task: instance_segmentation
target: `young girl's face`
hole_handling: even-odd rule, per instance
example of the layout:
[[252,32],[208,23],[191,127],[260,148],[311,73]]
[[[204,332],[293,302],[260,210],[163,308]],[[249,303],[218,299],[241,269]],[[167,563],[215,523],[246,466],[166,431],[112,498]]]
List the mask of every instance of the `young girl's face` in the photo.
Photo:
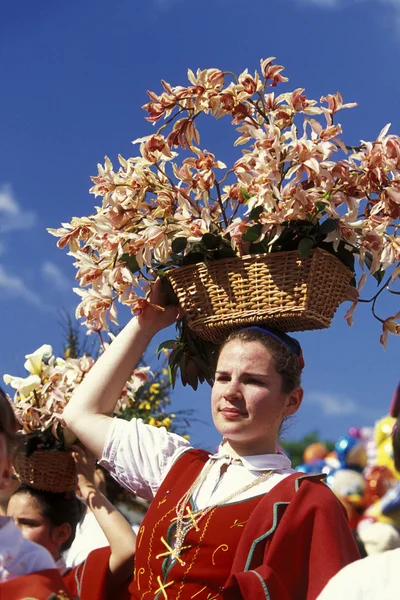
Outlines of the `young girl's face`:
[[20,493],[12,496],[8,504],[7,515],[13,519],[15,523],[21,531],[22,535],[27,539],[37,543],[46,548],[56,561],[60,556],[61,546],[64,540],[60,540],[58,533],[59,528],[53,525],[41,514],[39,505],[35,498],[26,493]]

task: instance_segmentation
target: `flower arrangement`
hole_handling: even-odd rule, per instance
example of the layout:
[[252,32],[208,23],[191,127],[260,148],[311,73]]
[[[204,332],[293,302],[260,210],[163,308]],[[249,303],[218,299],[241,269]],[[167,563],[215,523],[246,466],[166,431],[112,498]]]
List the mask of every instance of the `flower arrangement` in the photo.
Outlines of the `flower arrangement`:
[[[163,93],[148,92],[150,101],[143,107],[151,124],[166,121],[154,132],[133,142],[139,144],[139,156],[126,159],[120,156],[117,170],[107,156],[94,177],[91,193],[103,200],[91,216],[76,218],[49,232],[59,238],[58,248],[68,247],[75,261],[79,286],[75,291],[82,299],[75,312],[91,331],[107,330],[110,323],[118,323],[117,302],[129,307],[133,313],[140,312],[148,301],[148,292],[156,276],[186,265],[238,256],[296,250],[305,258],[316,248],[322,248],[335,255],[353,271],[355,258],[362,270],[353,278],[352,305],[345,318],[351,324],[361,288],[370,274],[378,281],[379,288],[371,299],[373,315],[382,323],[381,343],[386,344],[387,333],[400,334],[399,314],[383,318],[376,313],[376,302],[383,290],[399,294],[391,287],[400,277],[400,138],[384,127],[375,141],[348,147],[341,138],[342,128],[335,118],[341,109],[355,107],[354,103],[344,104],[340,93],[326,95],[318,101],[307,98],[302,88],[276,95],[267,89],[287,82],[281,66],[268,59],[261,60],[260,71],[252,75],[247,69],[239,75],[214,68],[188,72],[189,86],[172,86],[163,80]],[[190,332],[184,319],[178,325],[178,341],[169,340],[164,346],[171,350],[170,371],[173,379],[179,366],[184,383],[196,386],[198,379],[210,379],[209,358],[214,349]],[[210,151],[201,148],[199,128],[207,115],[216,118],[229,117],[238,135],[233,145],[244,149],[229,168]]]
[[[26,355],[25,368],[30,374],[24,378],[4,374],[3,380],[16,391],[11,401],[24,438],[24,449],[27,456],[31,455],[35,450],[66,450],[76,440],[71,431],[63,424],[63,411],[72,394],[95,363],[95,359],[87,355],[76,358],[65,358],[55,357],[51,345],[43,345],[31,354]],[[168,395],[169,383],[165,367],[154,374],[150,371],[150,367],[142,364],[134,370],[123,390],[114,413],[126,418],[138,417],[151,424],[173,430],[176,414],[165,411],[170,401]]]

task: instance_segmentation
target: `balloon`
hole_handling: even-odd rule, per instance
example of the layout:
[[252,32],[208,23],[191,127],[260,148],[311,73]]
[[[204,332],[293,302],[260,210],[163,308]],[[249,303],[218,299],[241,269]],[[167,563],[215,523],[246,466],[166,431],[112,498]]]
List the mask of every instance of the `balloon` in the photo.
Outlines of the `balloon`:
[[364,502],[365,482],[362,474],[352,469],[338,469],[327,478],[327,482],[329,486],[345,507],[348,515],[350,527],[355,530],[364,510]]
[[377,449],[377,453],[376,464],[380,466],[384,466],[388,468],[399,481],[400,479],[400,474],[396,469],[394,463],[392,437],[393,428],[396,421],[395,417],[387,416],[378,421],[375,426],[375,441]]
[[349,435],[358,439],[361,439],[361,429],[356,427],[350,427],[349,430]]
[[367,507],[379,500],[383,496],[392,488],[396,485],[396,480],[391,470],[384,466],[380,465],[376,465],[365,468],[364,475],[366,484],[365,495],[365,503]]
[[326,446],[322,443],[318,442],[314,442],[306,447],[303,453],[303,459],[305,463],[310,463],[322,459],[324,459],[328,452]]
[[380,499],[369,507],[365,512],[365,517],[374,519],[375,521],[392,525],[398,529],[400,529],[400,482],[397,482],[396,486],[390,490]]
[[367,461],[367,455],[364,447],[360,440],[352,436],[344,436],[339,439],[335,445],[335,450],[341,466],[354,469],[360,471],[365,468]]
[[325,462],[323,461],[313,461],[315,462],[307,463],[303,463],[299,465],[296,467],[296,471],[304,473],[308,475],[321,473],[321,463]]
[[334,470],[331,465],[329,465],[326,461],[322,460],[315,461],[310,463],[305,463],[301,464],[296,467],[296,471],[302,472],[309,475],[314,474],[323,474],[328,477]]

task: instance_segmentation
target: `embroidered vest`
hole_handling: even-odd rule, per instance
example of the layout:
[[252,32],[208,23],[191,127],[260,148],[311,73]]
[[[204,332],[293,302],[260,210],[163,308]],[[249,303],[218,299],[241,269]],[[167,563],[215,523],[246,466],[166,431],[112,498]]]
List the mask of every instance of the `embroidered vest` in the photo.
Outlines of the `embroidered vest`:
[[149,600],[189,600],[214,600],[222,598],[222,589],[230,573],[235,552],[248,518],[263,496],[261,495],[245,500],[223,505],[213,509],[201,519],[198,525],[198,531],[194,528],[190,529],[184,540],[184,549],[180,556],[182,563],[172,559],[167,544],[173,549],[173,537],[175,528],[176,506],[178,502],[193,482],[207,461],[209,456],[204,450],[190,450],[181,456],[168,473],[150,507],[138,532],[134,579],[130,588],[131,598]]

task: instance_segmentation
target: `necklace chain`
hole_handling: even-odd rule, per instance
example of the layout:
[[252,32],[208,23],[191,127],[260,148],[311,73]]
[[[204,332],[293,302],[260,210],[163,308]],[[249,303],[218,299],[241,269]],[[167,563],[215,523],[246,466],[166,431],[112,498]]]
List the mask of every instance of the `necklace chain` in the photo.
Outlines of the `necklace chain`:
[[174,551],[179,558],[182,548],[184,539],[189,530],[193,528],[197,530],[199,521],[211,511],[222,504],[226,504],[235,497],[243,493],[262,482],[266,480],[273,474],[274,470],[269,470],[263,473],[253,481],[232,493],[224,499],[205,508],[192,512],[187,505],[194,491],[199,488],[209,474],[214,463],[212,461],[206,468],[202,470],[188,490],[177,503],[176,510],[176,531],[174,545]]

